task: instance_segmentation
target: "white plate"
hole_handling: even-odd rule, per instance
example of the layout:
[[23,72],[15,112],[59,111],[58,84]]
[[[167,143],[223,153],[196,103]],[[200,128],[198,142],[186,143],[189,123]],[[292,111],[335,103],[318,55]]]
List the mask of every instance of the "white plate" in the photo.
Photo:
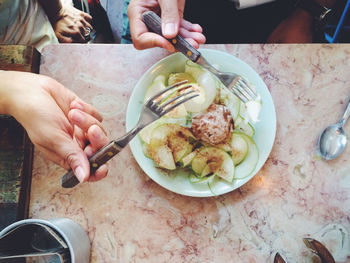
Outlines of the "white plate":
[[[263,106],[260,115],[260,121],[254,124],[255,134],[253,138],[259,150],[259,159],[255,170],[249,176],[242,179],[235,180],[232,184],[227,183],[222,180],[217,180],[213,185],[211,189],[206,185],[194,184],[189,181],[187,173],[182,170],[177,170],[171,173],[167,173],[155,167],[153,161],[143,154],[141,141],[138,135],[130,142],[131,150],[136,160],[145,173],[157,183],[167,189],[176,193],[189,196],[204,197],[223,194],[229,192],[238,188],[250,180],[259,171],[266,161],[272,148],[274,142],[276,131],[276,114],[272,98],[264,82],[254,70],[249,65],[230,54],[214,50],[204,49],[200,49],[201,54],[211,63],[218,65],[221,71],[233,72],[241,75],[255,85],[257,92],[261,95]],[[126,120],[126,129],[129,130],[135,126],[139,117],[141,111],[146,90],[157,75],[184,71],[184,65],[187,58],[180,53],[175,53],[161,60],[154,65],[141,77],[133,91],[128,104]],[[238,178],[243,176],[236,174]]]

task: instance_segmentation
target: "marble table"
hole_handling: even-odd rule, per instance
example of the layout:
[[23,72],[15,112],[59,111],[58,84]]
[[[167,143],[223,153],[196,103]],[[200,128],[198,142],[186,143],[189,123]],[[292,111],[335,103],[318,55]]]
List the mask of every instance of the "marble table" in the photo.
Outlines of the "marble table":
[[[100,182],[84,184],[72,189],[62,189],[58,181],[65,170],[46,160],[40,152],[35,151],[30,206],[30,218],[43,218],[68,217],[81,224],[88,233],[92,246],[90,262],[272,262],[277,251],[289,262],[318,262],[302,242],[302,237],[312,237],[325,244],[332,253],[337,262],[350,262],[350,147],[335,161],[323,161],[318,157],[316,149],[318,137],[323,128],[339,119],[350,96],[350,45],[259,45],[248,45],[203,45],[204,48],[218,49],[236,56],[250,65],[263,79],[271,92],[277,112],[277,133],[275,143],[269,158],[258,174],[244,186],[225,195],[207,198],[197,198],[178,195],[163,188],[148,178],[135,161],[128,146],[110,162],[109,176]],[[117,138],[125,133],[125,117],[128,100],[137,81],[148,68],[169,53],[160,49],[137,51],[130,45],[51,45],[43,50],[40,72],[56,79],[98,108],[104,117],[104,125],[110,138]],[[350,134],[349,125],[344,129]]]

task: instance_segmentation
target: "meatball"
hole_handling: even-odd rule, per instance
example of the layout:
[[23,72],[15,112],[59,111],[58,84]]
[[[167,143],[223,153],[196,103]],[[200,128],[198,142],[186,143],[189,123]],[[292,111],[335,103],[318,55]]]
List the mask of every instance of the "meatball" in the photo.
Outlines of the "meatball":
[[223,142],[229,138],[233,129],[233,119],[227,107],[223,105],[216,104],[212,104],[205,112],[198,115],[192,118],[192,126],[191,128],[194,135],[199,139],[212,145],[216,145]]

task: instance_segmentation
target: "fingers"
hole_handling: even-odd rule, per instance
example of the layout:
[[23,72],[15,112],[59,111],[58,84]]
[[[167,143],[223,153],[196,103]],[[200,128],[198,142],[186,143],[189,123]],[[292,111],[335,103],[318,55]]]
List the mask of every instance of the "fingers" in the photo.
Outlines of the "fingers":
[[103,131],[103,128],[101,122],[89,114],[83,111],[76,109],[72,109],[68,114],[68,118],[72,124],[76,125],[82,129],[83,131],[87,132],[89,128],[93,125],[98,125]]
[[[69,43],[74,42],[81,43],[85,43],[87,39],[83,36],[86,34],[86,28],[92,29],[92,18],[90,15],[75,8],[67,5],[62,8],[62,14],[60,19],[55,23],[54,28],[56,34],[60,42]],[[71,37],[71,40],[67,39]]]
[[[76,127],[76,132],[77,130],[76,136],[81,138],[76,138],[79,142],[86,140],[91,143],[85,147],[84,151],[87,157],[91,157],[95,153],[101,148],[107,144],[108,144],[109,140],[106,135],[104,130],[97,124],[93,124],[94,120],[90,119],[86,119],[88,124],[81,125],[81,127]],[[94,174],[89,174],[88,181],[97,181],[103,178],[107,175],[108,169],[108,165],[104,164],[96,170]],[[74,115],[80,110],[72,110],[68,115]],[[84,136],[81,136],[81,132],[83,132]]]
[[[109,143],[109,141],[105,134],[98,125],[94,125],[92,126],[91,126],[87,132],[87,137],[91,144],[87,146],[84,151],[89,157],[93,155],[96,151],[104,146]],[[108,164],[103,165],[97,169],[95,173],[89,177],[89,181],[96,181],[100,180],[106,176],[108,171]]]
[[189,31],[198,32],[198,33],[202,33],[203,31],[202,27],[198,24],[194,24],[184,19],[182,19],[181,22],[180,26],[185,29]]
[[86,42],[82,32],[81,31],[85,30],[83,26],[77,28],[72,30],[73,29],[68,29],[64,32],[62,32],[62,36],[63,35],[72,39],[72,42],[77,43],[84,43]]
[[178,3],[177,1],[169,0],[159,0],[159,4],[161,9],[162,31],[163,36],[166,38],[171,38],[175,37],[178,33],[180,22],[180,18],[182,18],[183,17],[179,15]]
[[87,181],[97,181],[107,176],[108,170],[108,165],[106,164],[103,165],[96,170],[94,174],[90,174],[90,165],[88,159],[88,157],[92,156],[96,151],[106,145],[109,141],[103,130],[97,125],[93,125],[87,130],[86,135],[87,139],[90,143],[83,152],[83,147],[82,147],[68,136],[57,136],[55,140],[55,146],[51,149],[46,147],[38,146],[38,148],[46,157],[52,161],[68,170],[71,168],[78,179],[80,183]]
[[105,165],[100,166],[93,175],[90,176],[88,180],[89,182],[93,182],[98,181],[102,179],[107,176],[108,172],[108,164],[103,164]]
[[65,87],[60,83],[53,79],[47,77],[43,79],[47,82],[42,85],[47,89],[52,97],[64,113],[66,117],[71,109],[78,109],[90,115],[96,119],[97,119],[100,123],[103,119],[101,115],[96,108],[80,99],[77,95]]
[[77,109],[81,110],[97,119],[100,122],[102,122],[103,118],[101,114],[98,112],[96,108],[89,104],[83,101],[79,98],[78,97],[70,103],[70,109]]
[[142,13],[148,10],[138,5],[137,1],[131,1],[128,8],[128,14],[130,25],[130,30],[135,48],[140,50],[143,49],[150,48],[158,46],[164,46],[166,41],[163,37],[157,35],[149,32],[147,27],[144,23],[142,19]]
[[81,183],[87,181],[89,177],[90,173],[90,167],[88,159],[85,153],[82,148],[80,148],[78,144],[70,138],[66,137],[58,142],[55,148],[55,153],[57,157],[50,158],[54,161],[58,156],[58,164],[63,167],[72,169],[77,178]]
[[206,40],[205,36],[201,33],[197,32],[191,32],[185,29],[181,28],[180,27],[180,32],[181,36],[182,36],[186,39],[192,39],[199,44],[204,44]]
[[191,38],[185,38],[186,41],[190,44],[196,49],[200,48],[199,47],[199,44]]
[[56,35],[60,43],[73,43],[73,39],[69,37],[65,36],[60,33],[56,34]]
[[175,52],[175,49],[173,45],[167,40],[161,36],[157,34],[148,32],[143,34],[138,37],[133,41],[135,48],[140,49],[146,49],[156,47],[160,47],[165,49],[169,51],[170,52]]
[[149,32],[148,28],[144,23],[142,19],[142,15],[145,11],[152,10],[156,12],[160,10],[156,7],[153,8],[145,7],[139,4],[139,1],[131,1],[128,8],[128,14],[130,25],[130,32],[132,36],[133,43],[136,49],[144,49],[156,47],[160,47],[165,49],[171,52],[175,52],[175,49],[166,39],[159,35],[154,33]]
[[88,26],[92,28],[91,26],[92,20],[92,16],[90,14],[83,12],[79,10],[79,11],[81,14],[83,24],[84,22],[86,26]]
[[104,146],[109,143],[109,139],[107,137],[105,133],[101,127],[96,125],[92,125],[87,131],[87,137],[90,142],[90,146],[92,147],[92,153],[93,153]]

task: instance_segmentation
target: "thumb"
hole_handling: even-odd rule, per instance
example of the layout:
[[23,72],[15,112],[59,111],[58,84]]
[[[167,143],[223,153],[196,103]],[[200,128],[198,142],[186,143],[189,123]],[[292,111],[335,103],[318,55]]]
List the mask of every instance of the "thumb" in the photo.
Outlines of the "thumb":
[[65,164],[69,166],[73,171],[77,178],[81,183],[87,181],[89,177],[90,171],[90,167],[89,162],[86,155],[82,149],[73,141],[69,141],[64,144],[57,150],[58,152],[64,159]]
[[178,33],[179,30],[180,20],[178,5],[177,1],[169,0],[163,0],[158,2],[161,8],[162,29],[162,33],[165,38],[171,38],[175,37]]

